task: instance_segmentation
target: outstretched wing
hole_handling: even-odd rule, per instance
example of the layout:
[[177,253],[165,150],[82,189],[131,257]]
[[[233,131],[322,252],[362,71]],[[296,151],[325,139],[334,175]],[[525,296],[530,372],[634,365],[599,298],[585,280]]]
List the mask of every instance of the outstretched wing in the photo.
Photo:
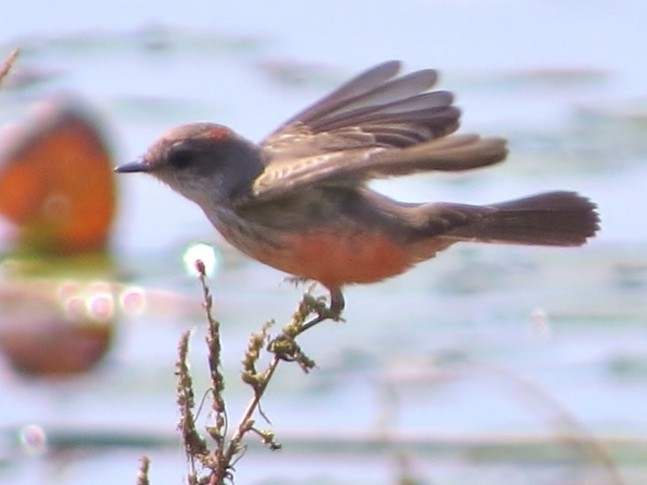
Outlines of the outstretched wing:
[[453,95],[447,91],[428,91],[437,81],[437,71],[423,70],[399,77],[400,62],[390,61],[379,65],[361,74],[288,121],[261,143],[267,167],[256,180],[247,203],[277,198],[315,182],[333,185],[356,185],[368,179],[433,170],[465,170],[498,162],[506,156],[505,140],[500,139],[483,139],[475,135],[446,136],[458,129],[460,112],[453,104]]

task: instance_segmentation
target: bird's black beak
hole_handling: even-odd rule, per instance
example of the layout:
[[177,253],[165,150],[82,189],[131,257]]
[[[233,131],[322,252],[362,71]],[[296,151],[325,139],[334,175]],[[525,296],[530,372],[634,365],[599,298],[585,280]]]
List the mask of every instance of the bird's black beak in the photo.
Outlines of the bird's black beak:
[[150,166],[142,161],[132,161],[134,162],[129,162],[118,166],[114,168],[114,171],[118,173],[127,173],[142,172],[146,172],[150,171]]

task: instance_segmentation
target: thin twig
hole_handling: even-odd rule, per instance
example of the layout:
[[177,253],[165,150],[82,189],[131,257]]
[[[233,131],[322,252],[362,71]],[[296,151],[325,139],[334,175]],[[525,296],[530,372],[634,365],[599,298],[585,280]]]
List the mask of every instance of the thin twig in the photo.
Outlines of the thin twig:
[[[288,323],[276,337],[270,338],[269,331],[274,322],[270,321],[264,324],[260,331],[251,335],[242,365],[242,380],[253,388],[253,395],[231,437],[227,439],[229,423],[223,393],[225,388],[224,377],[221,370],[221,346],[220,323],[211,315],[213,300],[207,282],[205,266],[200,260],[195,263],[202,289],[203,303],[208,323],[207,343],[209,350],[209,367],[211,382],[212,409],[216,424],[206,427],[207,433],[215,441],[211,451],[196,429],[194,393],[187,359],[189,332],[184,334],[179,345],[179,357],[177,366],[178,384],[178,404],[180,408],[180,428],[190,466],[187,482],[191,485],[197,484],[223,485],[227,482],[233,482],[234,467],[243,455],[245,448],[243,440],[247,433],[255,433],[270,449],[275,450],[281,447],[276,441],[272,431],[259,429],[255,425],[254,416],[257,412],[269,423],[261,407],[261,401],[281,361],[296,362],[306,373],[316,365],[302,350],[296,342],[296,337],[317,323],[329,318],[324,298],[315,298],[306,293]],[[258,360],[265,351],[273,354],[269,363],[261,373],[257,369]],[[195,469],[196,462],[202,466],[202,475]]]
[[252,416],[258,407],[266,389],[281,360],[279,356],[275,355],[265,371],[258,385],[254,389],[254,395],[244,412],[242,417],[231,440],[226,454],[231,457],[236,454],[240,446],[240,443],[244,434],[249,431],[252,425]]
[[16,61],[19,54],[19,49],[15,47],[10,53],[5,60],[3,64],[0,68],[0,86],[7,75],[8,75]]
[[149,485],[150,483],[148,475],[149,472],[150,460],[147,456],[143,456],[141,459],[137,477],[137,485]]
[[[269,342],[267,349],[274,354],[263,374],[254,373],[254,358],[244,360],[243,380],[254,388],[254,395],[247,406],[225,453],[226,459],[231,460],[242,450],[242,439],[247,432],[252,431],[262,435],[263,441],[272,449],[277,449],[281,446],[274,439],[274,435],[269,432],[262,432],[254,428],[253,417],[257,409],[266,420],[267,419],[260,409],[260,402],[275,372],[282,361],[293,361],[298,363],[305,372],[316,366],[314,362],[305,355],[295,341],[296,337],[312,326],[307,326],[306,319],[313,314],[321,315],[322,299],[313,298],[309,293],[306,293],[299,304],[290,321],[283,329],[279,335]],[[271,321],[263,327],[262,333],[253,335],[249,346],[254,356],[259,343],[267,338],[267,332]]]
[[620,485],[624,483],[616,464],[603,444],[573,415],[566,410],[558,401],[532,382],[504,368],[492,365],[481,364],[473,367],[473,370],[489,373],[516,386],[521,391],[521,395],[530,398],[528,402],[532,404],[541,406],[553,414],[556,425],[560,425],[571,432],[567,434],[562,433],[561,437],[566,443],[589,452],[607,472],[609,484]]
[[220,330],[220,323],[212,315],[213,299],[208,285],[205,265],[200,259],[195,263],[203,293],[203,305],[208,323],[208,330],[206,341],[209,351],[208,360],[211,384],[212,407],[215,417],[215,425],[206,427],[208,434],[215,442],[215,447],[212,453],[212,461],[209,465],[212,471],[211,482],[218,484],[223,483],[227,479],[231,478],[231,459],[224,453],[228,426],[228,418],[223,394],[225,387],[224,377],[221,370],[221,356],[222,348]]
[[192,378],[189,370],[188,357],[188,344],[190,335],[189,331],[183,333],[179,346],[179,357],[176,366],[176,373],[178,377],[177,392],[177,403],[180,409],[180,420],[177,427],[181,430],[184,445],[187,455],[193,468],[195,459],[208,453],[207,444],[197,431],[196,427],[194,410],[195,408],[195,402]]

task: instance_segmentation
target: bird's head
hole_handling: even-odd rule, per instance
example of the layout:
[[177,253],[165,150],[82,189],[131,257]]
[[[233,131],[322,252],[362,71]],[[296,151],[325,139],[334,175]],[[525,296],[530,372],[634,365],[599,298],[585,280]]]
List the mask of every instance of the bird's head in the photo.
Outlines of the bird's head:
[[119,173],[141,172],[151,174],[184,196],[202,206],[227,203],[233,197],[249,188],[255,178],[263,169],[263,165],[259,146],[243,138],[225,126],[209,123],[194,123],[172,129],[157,140],[140,160],[118,166],[115,171]]

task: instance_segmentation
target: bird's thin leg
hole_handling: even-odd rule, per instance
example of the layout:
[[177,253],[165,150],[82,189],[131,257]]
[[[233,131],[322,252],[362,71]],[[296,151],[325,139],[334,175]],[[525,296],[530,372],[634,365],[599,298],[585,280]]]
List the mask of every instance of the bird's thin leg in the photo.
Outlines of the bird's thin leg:
[[331,318],[338,321],[345,306],[345,302],[344,297],[342,292],[339,288],[335,288],[330,290],[330,306],[328,310],[328,318]]
[[318,314],[318,316],[301,326],[301,332],[308,330],[320,322],[330,319],[338,321],[345,306],[345,302],[342,291],[338,288],[330,289],[330,306]]

